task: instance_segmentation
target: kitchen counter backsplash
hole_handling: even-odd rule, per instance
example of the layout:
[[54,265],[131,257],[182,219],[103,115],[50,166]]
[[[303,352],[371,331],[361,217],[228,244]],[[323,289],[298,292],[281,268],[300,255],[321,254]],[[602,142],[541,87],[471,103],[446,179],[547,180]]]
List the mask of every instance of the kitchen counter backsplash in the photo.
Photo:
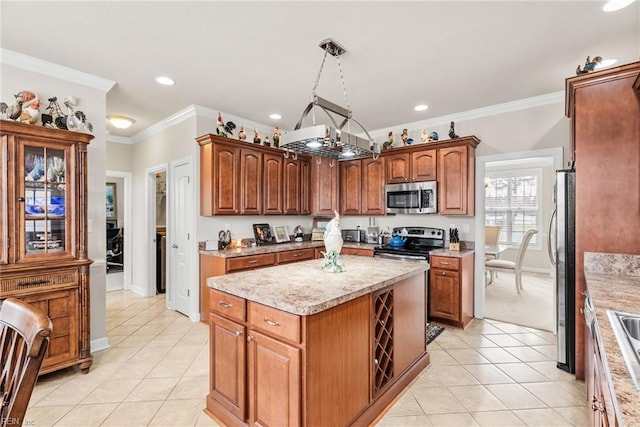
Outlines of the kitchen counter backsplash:
[[610,274],[617,275],[640,276],[640,255],[600,253],[584,252],[584,269],[588,272]]

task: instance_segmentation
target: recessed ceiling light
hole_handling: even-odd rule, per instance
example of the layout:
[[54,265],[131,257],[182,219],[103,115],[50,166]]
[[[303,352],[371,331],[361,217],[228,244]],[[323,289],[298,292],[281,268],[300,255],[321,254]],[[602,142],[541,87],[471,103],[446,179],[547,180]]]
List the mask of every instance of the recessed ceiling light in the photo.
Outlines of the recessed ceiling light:
[[175,81],[172,79],[168,77],[164,76],[158,76],[160,77],[156,77],[156,82],[162,85],[165,85],[170,86],[175,84]]
[[115,127],[121,129],[126,129],[130,127],[135,121],[134,119],[124,116],[114,115],[109,115],[111,116],[107,116],[108,121]]
[[269,116],[270,118],[275,120],[279,120],[283,117],[279,114],[275,113]]
[[633,0],[610,0],[604,5],[602,10],[606,12],[610,12],[619,10],[629,5],[635,1]]
[[424,111],[428,109],[428,106],[424,104],[421,104],[414,107],[415,112],[416,111]]
[[600,69],[608,67],[616,63],[618,59],[614,58],[610,58],[608,59],[603,59],[600,63],[595,66],[595,69]]

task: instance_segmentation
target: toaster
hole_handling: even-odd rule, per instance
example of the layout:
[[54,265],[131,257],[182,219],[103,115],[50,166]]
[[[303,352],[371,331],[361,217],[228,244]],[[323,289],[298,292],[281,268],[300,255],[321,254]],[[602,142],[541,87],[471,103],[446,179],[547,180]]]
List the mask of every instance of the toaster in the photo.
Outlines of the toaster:
[[363,230],[357,229],[343,229],[342,232],[343,241],[348,242],[361,242],[365,240],[365,234]]

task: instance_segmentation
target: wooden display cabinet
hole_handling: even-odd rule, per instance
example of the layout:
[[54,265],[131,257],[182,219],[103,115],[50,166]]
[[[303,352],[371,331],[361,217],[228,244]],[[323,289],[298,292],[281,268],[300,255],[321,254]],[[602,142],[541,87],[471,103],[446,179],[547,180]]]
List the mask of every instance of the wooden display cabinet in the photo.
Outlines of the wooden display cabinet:
[[432,181],[437,179],[436,170],[436,165],[437,157],[435,148],[426,150],[422,149],[423,150],[400,153],[386,156],[386,184],[427,181]]
[[39,373],[45,373],[78,364],[85,374],[92,363],[89,338],[89,267],[92,262],[87,256],[87,190],[86,151],[92,135],[0,120],[1,146],[0,206],[2,217],[0,224],[0,298],[16,297],[37,307],[52,319],[53,327],[49,348]]

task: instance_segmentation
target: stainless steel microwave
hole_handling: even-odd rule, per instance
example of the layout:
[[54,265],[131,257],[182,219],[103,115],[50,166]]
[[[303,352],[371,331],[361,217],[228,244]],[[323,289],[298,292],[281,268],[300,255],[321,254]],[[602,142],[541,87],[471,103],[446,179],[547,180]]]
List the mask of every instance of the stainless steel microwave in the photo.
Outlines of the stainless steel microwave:
[[397,184],[390,184],[385,186],[386,212],[393,214],[426,214],[437,213],[437,185],[436,181],[421,182]]

